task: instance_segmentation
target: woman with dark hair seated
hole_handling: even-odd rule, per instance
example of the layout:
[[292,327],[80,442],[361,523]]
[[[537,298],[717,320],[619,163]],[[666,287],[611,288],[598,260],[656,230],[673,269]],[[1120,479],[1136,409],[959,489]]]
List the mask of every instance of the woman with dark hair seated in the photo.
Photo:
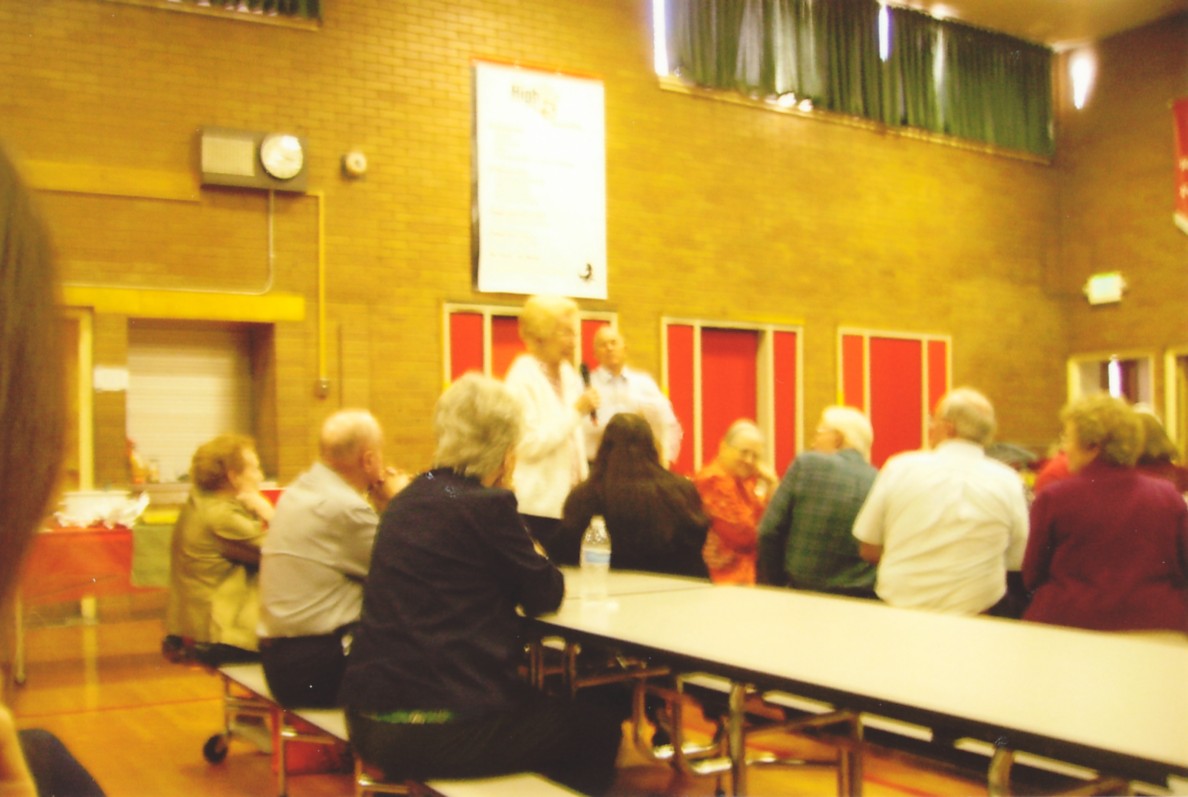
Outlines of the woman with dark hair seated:
[[570,492],[563,509],[561,530],[555,554],[562,563],[573,564],[577,562],[582,535],[594,515],[604,516],[612,543],[612,569],[635,570],[709,578],[702,551],[710,521],[703,511],[700,496],[691,481],[667,471],[661,464],[653,430],[641,415],[620,413],[612,417],[607,425],[589,477]]

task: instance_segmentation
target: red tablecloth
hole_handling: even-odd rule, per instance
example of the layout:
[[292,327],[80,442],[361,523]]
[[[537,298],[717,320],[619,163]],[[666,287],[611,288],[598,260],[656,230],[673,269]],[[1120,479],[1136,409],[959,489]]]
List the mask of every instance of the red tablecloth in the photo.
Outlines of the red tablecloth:
[[39,533],[25,564],[21,584],[23,600],[27,603],[44,603],[76,601],[88,595],[99,596],[128,593],[141,590],[130,583],[132,560],[132,532],[124,527],[110,528],[67,528],[48,530]]

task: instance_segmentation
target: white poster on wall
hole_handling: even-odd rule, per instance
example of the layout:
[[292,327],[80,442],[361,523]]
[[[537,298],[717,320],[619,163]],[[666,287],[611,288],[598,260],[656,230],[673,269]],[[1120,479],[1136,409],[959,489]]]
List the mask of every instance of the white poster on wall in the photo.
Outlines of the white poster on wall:
[[580,298],[607,298],[604,91],[601,81],[505,65],[475,62],[474,162],[474,205],[475,283],[479,291],[525,294],[554,294]]

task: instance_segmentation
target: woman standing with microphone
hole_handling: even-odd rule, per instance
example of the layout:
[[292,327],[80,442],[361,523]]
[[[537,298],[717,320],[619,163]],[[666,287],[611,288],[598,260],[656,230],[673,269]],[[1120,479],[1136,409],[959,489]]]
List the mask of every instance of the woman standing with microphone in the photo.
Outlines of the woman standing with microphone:
[[577,304],[566,297],[533,296],[526,301],[519,319],[519,333],[528,351],[513,362],[505,378],[506,386],[522,407],[525,421],[524,433],[517,448],[514,487],[520,512],[534,537],[550,552],[558,530],[564,502],[572,487],[585,479],[588,466],[581,425],[583,419],[599,406],[599,394],[592,388],[585,386],[573,364],[577,335]]

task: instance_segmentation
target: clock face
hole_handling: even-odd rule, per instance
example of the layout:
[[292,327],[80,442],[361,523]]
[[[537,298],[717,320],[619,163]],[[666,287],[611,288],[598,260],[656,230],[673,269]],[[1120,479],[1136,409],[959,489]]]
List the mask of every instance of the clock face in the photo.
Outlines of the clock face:
[[296,136],[289,134],[270,134],[261,141],[259,155],[262,166],[269,175],[279,180],[288,180],[298,175],[303,168],[304,156],[302,144]]

